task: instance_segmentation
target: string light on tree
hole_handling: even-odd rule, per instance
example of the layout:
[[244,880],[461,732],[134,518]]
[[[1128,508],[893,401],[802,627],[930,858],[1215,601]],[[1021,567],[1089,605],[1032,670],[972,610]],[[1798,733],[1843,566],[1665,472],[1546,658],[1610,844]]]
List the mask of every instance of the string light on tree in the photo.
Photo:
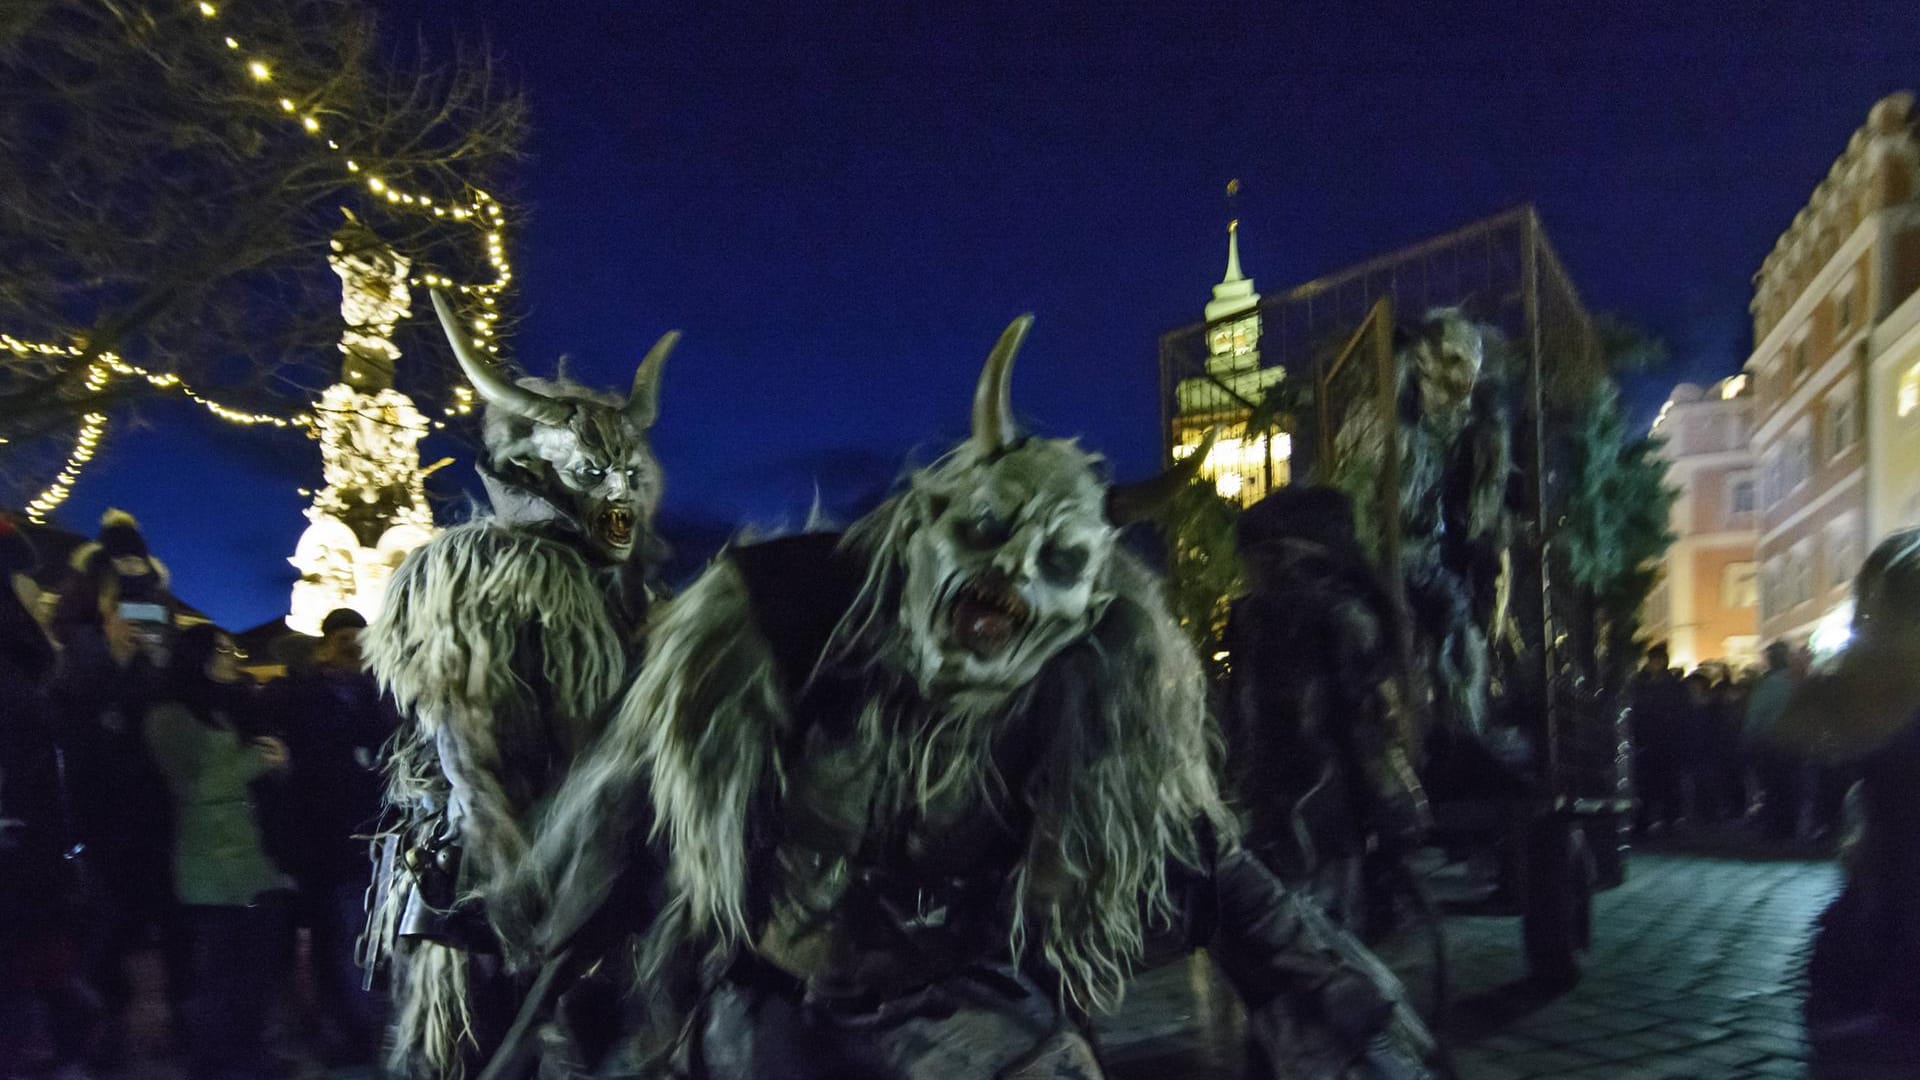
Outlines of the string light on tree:
[[[398,190],[382,178],[369,176],[368,187],[375,195],[384,195],[389,205],[413,208],[436,217],[473,222],[484,237],[487,259],[495,274],[492,283],[456,284],[444,275],[426,274],[414,281],[478,297],[489,307],[512,280],[512,269],[505,256],[502,235],[507,225],[504,210],[489,192],[473,187],[464,205],[457,199],[437,202],[426,193]],[[238,424],[304,428],[311,436],[318,430],[314,416],[303,413],[290,418],[235,409],[201,395],[172,374],[149,371],[104,352],[89,367],[85,382],[94,393],[103,390],[113,376],[143,378],[156,388],[179,392],[221,420]],[[45,489],[29,503],[29,514],[36,521],[66,500],[86,463],[93,457],[107,424],[104,413],[90,412],[83,416],[73,449],[63,467]],[[21,356],[72,357],[84,355],[85,350],[76,347],[27,342],[0,333],[0,346]],[[324,128],[318,114],[301,109],[293,96],[282,96],[275,100],[280,114],[299,124],[306,136],[318,137]],[[242,56],[241,69],[251,83],[263,85],[275,81],[274,68],[266,57]],[[499,347],[492,323],[496,317],[488,312],[475,345],[497,355]],[[206,0],[197,0],[191,7],[211,26],[222,16],[221,8]],[[448,415],[466,415],[472,411],[470,391],[460,386]],[[228,33],[219,38],[229,52],[243,53],[241,41]],[[340,140],[328,137],[322,143],[330,153],[344,153]],[[363,171],[358,159],[341,158],[349,175]]]

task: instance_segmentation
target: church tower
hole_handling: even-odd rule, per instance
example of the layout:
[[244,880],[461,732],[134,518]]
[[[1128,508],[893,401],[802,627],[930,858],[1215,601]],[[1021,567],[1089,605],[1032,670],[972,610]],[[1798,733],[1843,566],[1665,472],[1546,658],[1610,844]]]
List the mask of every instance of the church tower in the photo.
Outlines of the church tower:
[[[1206,376],[1182,379],[1175,389],[1177,412],[1173,419],[1175,458],[1191,454],[1212,427],[1220,426],[1221,434],[1200,470],[1222,497],[1248,506],[1288,480],[1289,436],[1278,432],[1248,432],[1246,425],[1271,388],[1286,377],[1283,367],[1261,368],[1260,355],[1262,324],[1259,293],[1241,268],[1238,220],[1229,220],[1226,270],[1205,307]],[[1229,198],[1238,192],[1238,181],[1228,183]]]
[[287,624],[294,631],[316,636],[327,613],[338,608],[354,608],[370,620],[379,612],[388,579],[408,551],[426,542],[435,532],[426,496],[418,446],[430,425],[408,396],[391,385],[400,350],[390,341],[394,325],[410,311],[409,262],[348,213],[347,224],[332,238],[329,262],[342,283],[341,380],[324,390],[314,411],[326,483],[305,513],[310,522],[289,561],[302,573],[293,590]]

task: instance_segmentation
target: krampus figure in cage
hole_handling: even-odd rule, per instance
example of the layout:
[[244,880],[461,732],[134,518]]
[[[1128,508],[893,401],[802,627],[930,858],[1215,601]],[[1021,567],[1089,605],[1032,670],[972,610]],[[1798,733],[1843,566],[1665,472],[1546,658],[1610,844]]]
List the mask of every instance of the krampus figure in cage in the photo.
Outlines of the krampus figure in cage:
[[1496,330],[1470,320],[1459,308],[1435,309],[1405,335],[1396,352],[1395,416],[1383,419],[1371,395],[1353,401],[1338,423],[1329,475],[1332,484],[1348,494],[1360,516],[1358,535],[1381,536],[1376,515],[1379,466],[1386,453],[1385,424],[1394,423],[1398,432],[1401,545],[1399,567],[1412,617],[1412,650],[1423,697],[1431,695],[1436,725],[1449,737],[1480,735],[1487,731],[1489,684],[1506,632],[1512,516],[1507,491],[1512,472],[1510,428],[1501,361],[1504,347]]

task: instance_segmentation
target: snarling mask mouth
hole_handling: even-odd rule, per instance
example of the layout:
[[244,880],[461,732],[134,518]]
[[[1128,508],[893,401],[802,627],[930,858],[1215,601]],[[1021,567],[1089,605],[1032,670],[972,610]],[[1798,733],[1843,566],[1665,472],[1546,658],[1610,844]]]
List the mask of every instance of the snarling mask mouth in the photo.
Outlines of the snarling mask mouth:
[[633,512],[623,507],[608,507],[601,512],[594,523],[595,536],[610,549],[625,549],[631,546],[634,540],[636,519]]
[[1016,640],[1033,627],[1033,609],[1001,572],[991,570],[964,581],[955,592],[947,621],[954,641],[978,658],[987,659],[1006,653]]

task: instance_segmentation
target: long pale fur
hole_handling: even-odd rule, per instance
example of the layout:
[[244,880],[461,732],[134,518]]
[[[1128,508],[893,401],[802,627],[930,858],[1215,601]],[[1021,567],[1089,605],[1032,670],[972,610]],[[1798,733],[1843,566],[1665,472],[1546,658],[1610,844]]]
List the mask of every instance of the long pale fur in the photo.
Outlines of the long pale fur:
[[[993,731],[1008,723],[1039,723],[1053,732],[1044,755],[1018,793],[1035,815],[1026,854],[1017,870],[1009,941],[1016,956],[1036,937],[1042,955],[1077,1002],[1100,1009],[1117,1004],[1145,936],[1145,920],[1171,913],[1165,873],[1170,859],[1197,866],[1200,854],[1194,828],[1203,821],[1228,839],[1234,829],[1213,781],[1204,671],[1165,603],[1159,581],[1137,558],[1116,548],[1098,591],[1115,597],[1088,636],[1052,659],[1035,682],[989,719]],[[868,670],[882,684],[907,682],[896,659],[907,649],[898,611],[906,537],[920,522],[908,492],[889,500],[853,528],[845,543],[868,560],[868,580],[836,635],[836,663],[864,654],[876,658]],[[926,804],[969,772],[983,785],[999,786],[988,752],[991,738],[968,740],[974,752],[948,756],[950,775],[940,776],[931,753],[921,753],[912,771],[913,792]],[[868,737],[883,739],[896,751],[940,745],[935,735],[963,719],[935,712],[919,731],[862,727]],[[933,468],[958,470],[978,467],[965,446]]]
[[[1146,919],[1168,912],[1167,860],[1199,861],[1195,824],[1208,820],[1226,836],[1231,828],[1211,776],[1204,675],[1149,572],[1132,556],[1116,551],[1105,571],[1113,600],[1091,633],[1053,659],[1036,682],[995,708],[957,714],[920,700],[906,674],[888,660],[898,648],[902,542],[912,523],[908,492],[889,501],[857,525],[844,543],[870,566],[867,584],[835,634],[823,664],[862,670],[872,687],[859,722],[860,755],[880,764],[881,813],[947,798],[960,786],[1008,794],[990,759],[993,737],[1012,723],[1043,724],[1051,734],[1045,754],[1011,796],[1027,802],[1035,823],[1014,883],[1007,939],[1015,954],[1036,945],[1074,998],[1097,1008],[1117,1001],[1144,940]],[[724,558],[672,604],[651,634],[649,656],[601,742],[558,796],[535,850],[561,894],[589,909],[605,893],[652,810],[651,835],[670,847],[670,908],[660,925],[684,947],[700,941],[719,952],[753,942],[748,889],[781,889],[767,899],[772,910],[804,905],[817,880],[750,881],[749,829],[754,812],[777,813],[788,792],[788,765],[777,751],[792,721],[769,644],[754,623],[743,577]],[[1034,715],[1032,708],[1058,708],[1059,715]]]
[[[452,528],[409,555],[390,583],[385,607],[364,636],[367,665],[399,705],[405,718],[390,753],[388,801],[408,822],[445,810],[457,825],[473,891],[489,899],[489,917],[510,945],[525,943],[539,914],[510,902],[493,904],[492,885],[527,863],[527,816],[595,735],[606,705],[617,696],[625,676],[625,647],[608,605],[605,585],[576,551],[531,531],[483,519]],[[417,950],[396,987],[396,1056],[414,1054],[430,1064],[456,1062],[468,1015],[462,957],[436,945]],[[376,922],[392,923],[398,912],[376,912]],[[390,902],[401,902],[405,889],[388,888]]]

